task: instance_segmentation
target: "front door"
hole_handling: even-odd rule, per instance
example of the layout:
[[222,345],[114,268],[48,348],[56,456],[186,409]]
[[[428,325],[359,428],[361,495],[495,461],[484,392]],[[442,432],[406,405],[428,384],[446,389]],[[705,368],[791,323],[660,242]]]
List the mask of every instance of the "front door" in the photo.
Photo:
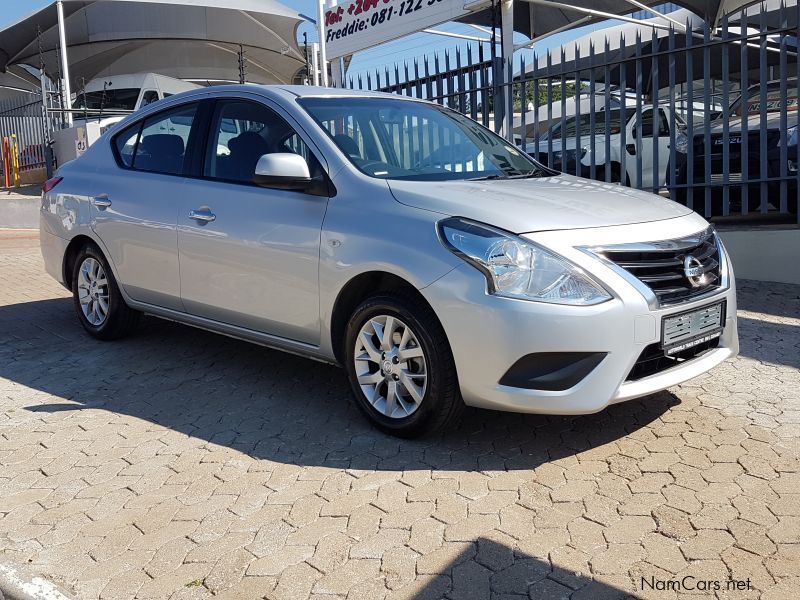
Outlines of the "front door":
[[268,189],[252,184],[257,161],[264,154],[293,151],[307,158],[312,175],[319,174],[321,166],[304,141],[287,122],[274,111],[259,102],[239,100],[218,100],[213,110],[201,178],[188,179],[182,190],[178,221],[178,238],[182,299],[187,313],[293,340],[318,345],[320,336],[318,273],[321,229],[328,198],[295,191]]
[[160,112],[133,125],[116,136],[113,141],[118,168],[100,169],[96,175],[92,204],[93,228],[104,244],[119,276],[120,283],[131,298],[143,302],[181,311],[177,242],[177,217],[182,186],[185,155],[198,107],[197,102]]
[[[666,174],[669,161],[670,141],[669,122],[663,109],[658,109],[658,117],[654,120],[654,109],[643,110],[640,123],[642,140],[640,145],[637,139],[637,126],[633,127],[629,134],[631,142],[637,150],[641,164],[642,181],[640,186],[639,184],[635,157],[628,157],[628,171],[633,173],[631,180],[632,184],[643,189],[656,191],[666,183]],[[654,128],[658,134],[654,136]]]

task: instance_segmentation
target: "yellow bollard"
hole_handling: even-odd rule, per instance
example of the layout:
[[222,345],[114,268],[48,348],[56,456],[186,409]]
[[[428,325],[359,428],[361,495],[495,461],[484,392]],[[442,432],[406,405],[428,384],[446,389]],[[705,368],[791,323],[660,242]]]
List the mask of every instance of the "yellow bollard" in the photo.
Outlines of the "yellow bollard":
[[11,134],[11,155],[12,177],[14,187],[20,187],[21,183],[20,170],[20,164],[19,147],[17,141],[17,134]]

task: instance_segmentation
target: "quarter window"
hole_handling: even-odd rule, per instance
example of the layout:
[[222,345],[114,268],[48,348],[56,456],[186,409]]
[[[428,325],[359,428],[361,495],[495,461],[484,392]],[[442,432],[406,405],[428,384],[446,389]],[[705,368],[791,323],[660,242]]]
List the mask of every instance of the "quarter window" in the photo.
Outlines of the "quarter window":
[[127,129],[116,136],[115,141],[116,149],[121,162],[127,167],[132,167],[134,154],[136,150],[136,145],[138,141],[142,123],[138,123],[132,127]]

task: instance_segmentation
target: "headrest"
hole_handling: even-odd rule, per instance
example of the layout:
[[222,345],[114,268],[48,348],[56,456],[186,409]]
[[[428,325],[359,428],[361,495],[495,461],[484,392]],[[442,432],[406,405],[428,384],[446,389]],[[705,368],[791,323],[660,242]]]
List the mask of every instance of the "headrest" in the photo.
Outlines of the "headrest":
[[269,152],[269,145],[258,133],[250,131],[251,132],[245,132],[232,139],[228,142],[228,146],[232,154],[256,154],[260,156]]
[[141,146],[146,152],[152,156],[178,156],[183,155],[185,148],[183,139],[179,135],[171,134],[152,134],[144,137],[141,142]]
[[343,152],[350,156],[360,157],[361,153],[358,144],[349,135],[343,134],[338,134],[334,136],[334,140]]

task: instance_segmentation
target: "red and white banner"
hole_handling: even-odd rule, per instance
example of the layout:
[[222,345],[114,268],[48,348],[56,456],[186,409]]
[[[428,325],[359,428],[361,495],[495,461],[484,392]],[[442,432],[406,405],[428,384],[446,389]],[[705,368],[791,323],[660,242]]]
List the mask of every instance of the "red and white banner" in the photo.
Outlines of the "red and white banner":
[[[476,2],[468,0],[353,0],[330,8],[325,13],[325,33],[327,58],[332,59],[344,56],[424,29],[439,24],[457,19],[475,10]],[[470,6],[470,10],[465,9],[465,4]]]

